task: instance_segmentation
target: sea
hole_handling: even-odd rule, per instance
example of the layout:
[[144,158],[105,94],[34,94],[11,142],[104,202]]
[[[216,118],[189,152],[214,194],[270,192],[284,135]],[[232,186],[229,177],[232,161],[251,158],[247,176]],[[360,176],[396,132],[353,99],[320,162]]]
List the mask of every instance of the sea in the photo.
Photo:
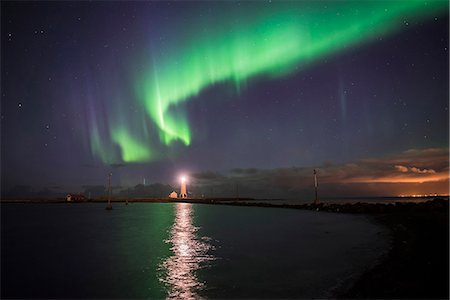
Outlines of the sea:
[[376,223],[369,216],[275,208],[179,203],[114,203],[112,211],[106,211],[104,203],[72,203],[48,204],[15,203],[1,205],[1,298],[116,299],[190,299],[209,298],[213,299],[260,298],[328,298],[348,288],[362,273],[378,262],[389,249],[389,234],[386,228]]
[[[438,196],[416,197],[404,196],[406,197],[335,197],[319,198],[319,203],[328,204],[354,204],[358,203],[375,204],[383,204],[406,203],[419,203],[426,202],[432,200],[436,198],[448,198],[448,196]],[[295,205],[299,205],[303,204],[312,203],[312,200],[296,199],[243,199],[238,202],[255,203],[281,204]]]

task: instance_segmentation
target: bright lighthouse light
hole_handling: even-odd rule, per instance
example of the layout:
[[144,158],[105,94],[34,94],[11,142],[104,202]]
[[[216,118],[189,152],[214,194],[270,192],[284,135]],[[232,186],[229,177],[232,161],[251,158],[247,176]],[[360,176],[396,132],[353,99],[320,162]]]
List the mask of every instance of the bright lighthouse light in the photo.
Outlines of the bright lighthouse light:
[[181,176],[180,179],[181,183],[180,190],[180,198],[187,198],[187,193],[186,180],[187,180],[186,176]]

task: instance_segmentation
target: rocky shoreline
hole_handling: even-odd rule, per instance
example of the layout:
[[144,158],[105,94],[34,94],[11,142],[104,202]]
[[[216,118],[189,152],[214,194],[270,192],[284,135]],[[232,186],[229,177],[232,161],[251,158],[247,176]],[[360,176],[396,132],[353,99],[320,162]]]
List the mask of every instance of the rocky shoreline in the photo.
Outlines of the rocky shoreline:
[[282,208],[301,209],[320,211],[343,213],[368,214],[380,214],[406,212],[448,212],[448,198],[436,198],[428,201],[418,202],[406,202],[384,203],[369,203],[365,202],[349,203],[323,203],[315,204],[311,203],[303,204],[280,204],[259,202],[256,200],[249,201],[233,200],[199,199],[177,200],[171,202],[184,202],[210,204],[230,205],[241,206],[270,207]]
[[391,248],[387,255],[381,259],[380,263],[363,274],[349,290],[339,295],[338,298],[353,299],[439,299],[449,299],[449,231],[448,202],[442,203],[443,207],[434,203],[413,207],[404,207],[396,212],[373,215],[374,220],[390,229],[391,237]]

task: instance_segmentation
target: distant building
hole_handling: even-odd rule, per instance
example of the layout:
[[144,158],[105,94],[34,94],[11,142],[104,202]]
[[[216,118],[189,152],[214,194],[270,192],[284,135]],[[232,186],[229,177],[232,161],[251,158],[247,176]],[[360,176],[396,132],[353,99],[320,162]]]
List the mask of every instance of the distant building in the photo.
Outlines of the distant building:
[[82,194],[68,194],[66,198],[67,203],[68,202],[75,201],[82,201],[86,200],[86,197]]
[[169,198],[178,198],[178,194],[174,191],[169,194]]

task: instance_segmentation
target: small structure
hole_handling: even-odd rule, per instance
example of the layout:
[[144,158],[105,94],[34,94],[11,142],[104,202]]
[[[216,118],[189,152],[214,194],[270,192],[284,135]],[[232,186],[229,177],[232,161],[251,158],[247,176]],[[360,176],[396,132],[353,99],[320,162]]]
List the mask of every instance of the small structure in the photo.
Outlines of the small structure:
[[66,200],[67,202],[78,201],[85,201],[86,199],[86,197],[82,194],[69,194],[66,196]]
[[186,177],[182,176],[184,177],[181,177],[181,183],[180,194],[180,198],[187,198],[187,192],[186,181]]
[[174,199],[178,198],[178,194],[174,191],[173,191],[169,194],[169,198]]

